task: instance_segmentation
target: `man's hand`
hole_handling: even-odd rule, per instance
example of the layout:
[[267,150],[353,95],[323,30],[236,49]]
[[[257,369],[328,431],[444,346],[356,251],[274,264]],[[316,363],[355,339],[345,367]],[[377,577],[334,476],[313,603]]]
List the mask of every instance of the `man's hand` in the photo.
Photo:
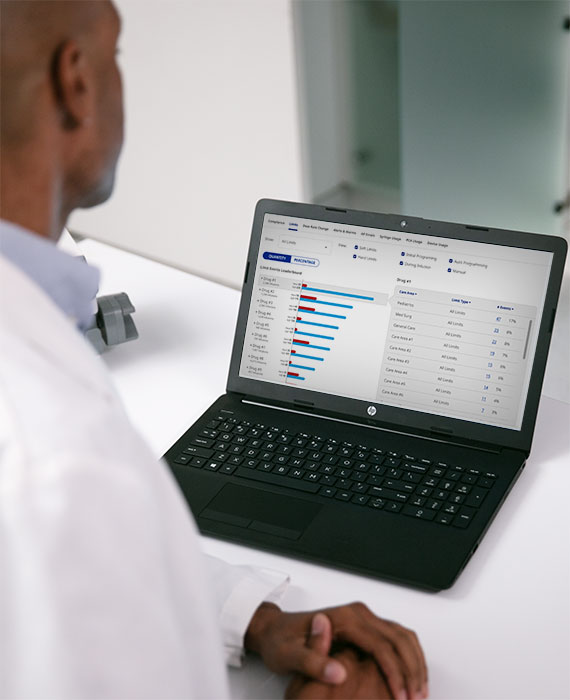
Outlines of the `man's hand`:
[[381,672],[373,658],[368,655],[362,657],[355,649],[347,647],[333,656],[343,665],[347,672],[346,680],[338,685],[308,679],[300,675],[295,676],[288,686],[284,697],[289,700],[313,700],[326,699],[330,700],[363,699],[391,700],[392,695]]
[[349,672],[341,660],[329,656],[332,641],[355,646],[373,659],[381,670],[392,696],[398,700],[414,700],[427,697],[427,670],[423,653],[415,633],[393,622],[378,618],[361,602],[323,610],[318,612],[284,613],[275,605],[263,603],[256,612],[245,635],[245,648],[259,654],[269,669],[281,674],[293,672],[324,683],[337,685],[346,682]]

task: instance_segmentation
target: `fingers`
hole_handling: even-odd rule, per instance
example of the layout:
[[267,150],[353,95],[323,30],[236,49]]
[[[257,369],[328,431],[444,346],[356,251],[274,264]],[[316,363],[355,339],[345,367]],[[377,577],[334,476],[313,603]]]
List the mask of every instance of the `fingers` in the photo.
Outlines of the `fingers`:
[[305,647],[297,650],[294,656],[291,660],[293,670],[307,677],[330,684],[339,684],[344,682],[346,678],[346,670],[342,664],[328,656]]
[[332,642],[332,624],[330,620],[324,613],[318,612],[313,617],[311,623],[311,627],[309,636],[307,640],[307,647],[312,650],[327,656],[329,655]]
[[377,618],[362,602],[325,611],[333,623],[335,638],[355,644],[363,650],[373,656],[385,675],[389,688],[396,700],[414,700],[427,697],[427,668],[422,650],[415,633],[395,623]]
[[344,683],[337,685],[328,684],[297,676],[292,680],[287,689],[285,698],[309,699],[314,700],[320,698],[327,698],[331,700],[348,700],[346,698],[368,700],[372,698],[389,700],[392,696],[374,659],[369,656],[363,656],[351,648],[345,648],[335,654],[335,658],[342,662],[347,670],[347,677]]
[[309,634],[305,646],[298,649],[297,658],[295,664],[295,670],[310,678],[327,683],[338,684],[343,682],[346,678],[346,671],[343,665],[329,657],[332,640],[332,625],[330,620],[323,612],[318,612],[312,617]]

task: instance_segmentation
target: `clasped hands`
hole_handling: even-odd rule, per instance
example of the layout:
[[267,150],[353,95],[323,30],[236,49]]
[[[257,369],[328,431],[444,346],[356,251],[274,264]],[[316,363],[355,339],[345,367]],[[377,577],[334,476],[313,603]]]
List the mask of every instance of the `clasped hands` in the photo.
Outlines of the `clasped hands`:
[[273,604],[263,603],[255,613],[245,636],[245,648],[259,655],[270,670],[282,674],[295,674],[287,689],[286,698],[394,698],[398,700],[418,700],[428,697],[427,669],[423,652],[415,633],[396,623],[376,617],[363,603],[356,603],[314,612],[286,613]]

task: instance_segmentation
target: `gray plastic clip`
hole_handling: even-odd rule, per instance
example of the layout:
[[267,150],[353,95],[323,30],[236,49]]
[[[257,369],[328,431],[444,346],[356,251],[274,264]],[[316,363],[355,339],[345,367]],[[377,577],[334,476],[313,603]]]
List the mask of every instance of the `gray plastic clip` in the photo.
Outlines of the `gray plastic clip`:
[[138,338],[138,332],[130,315],[135,312],[135,308],[126,293],[120,293],[97,297],[98,309],[91,326],[84,334],[94,347],[96,351],[100,354],[109,347],[133,340]]

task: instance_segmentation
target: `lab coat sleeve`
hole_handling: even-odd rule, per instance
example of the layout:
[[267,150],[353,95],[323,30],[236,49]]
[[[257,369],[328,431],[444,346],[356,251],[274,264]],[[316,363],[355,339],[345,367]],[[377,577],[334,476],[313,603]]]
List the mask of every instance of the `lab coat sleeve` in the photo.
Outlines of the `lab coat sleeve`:
[[263,568],[231,565],[214,557],[206,556],[210,586],[217,610],[226,661],[229,665],[239,667],[244,653],[244,636],[255,611],[262,602],[279,603],[289,582],[288,574]]

